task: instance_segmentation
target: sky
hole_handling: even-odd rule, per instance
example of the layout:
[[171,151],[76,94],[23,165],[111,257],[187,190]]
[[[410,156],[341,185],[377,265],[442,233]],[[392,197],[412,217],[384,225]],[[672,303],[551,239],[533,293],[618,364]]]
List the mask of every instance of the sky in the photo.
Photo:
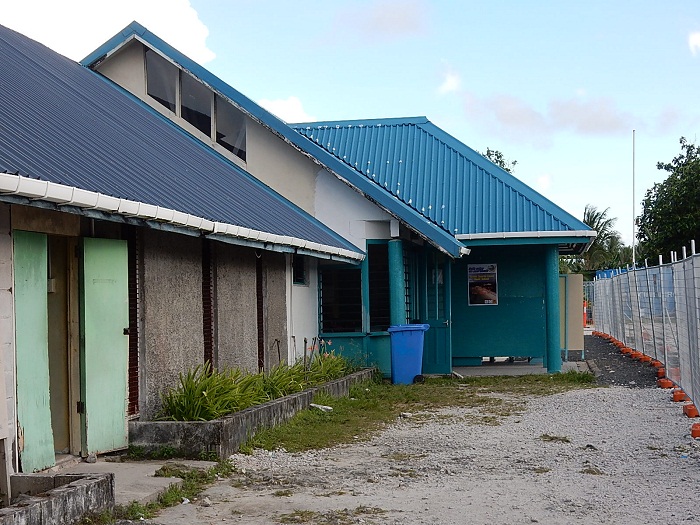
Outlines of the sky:
[[253,100],[288,122],[423,116],[478,152],[495,149],[514,162],[514,175],[580,220],[587,203],[608,212],[626,245],[632,242],[633,216],[640,213],[644,193],[667,174],[655,168],[658,161],[668,162],[680,153],[680,136],[696,142],[700,123],[700,0],[604,0],[570,1],[548,0],[305,0],[121,0],[117,2],[70,0],[0,0],[0,23],[22,33],[78,62],[134,19]]

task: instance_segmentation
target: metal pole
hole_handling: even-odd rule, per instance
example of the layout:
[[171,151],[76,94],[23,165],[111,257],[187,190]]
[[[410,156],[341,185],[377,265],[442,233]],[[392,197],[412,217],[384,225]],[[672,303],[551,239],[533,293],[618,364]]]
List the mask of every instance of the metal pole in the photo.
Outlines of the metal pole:
[[636,255],[635,248],[636,226],[636,222],[635,218],[636,212],[636,201],[635,197],[636,191],[635,162],[635,131],[633,128],[632,139],[632,207],[632,264],[636,269]]

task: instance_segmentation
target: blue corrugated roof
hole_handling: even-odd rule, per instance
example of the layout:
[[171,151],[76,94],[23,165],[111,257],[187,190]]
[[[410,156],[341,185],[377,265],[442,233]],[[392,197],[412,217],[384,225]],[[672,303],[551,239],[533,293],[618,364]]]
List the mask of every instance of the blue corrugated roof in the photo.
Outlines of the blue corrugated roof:
[[454,235],[536,232],[560,232],[590,230],[587,226],[516,178],[439,128],[424,117],[394,119],[318,122],[292,125],[298,132],[325,149],[435,224]]
[[137,38],[146,45],[158,51],[202,81],[215,91],[232,101],[244,112],[292,145],[312,158],[344,180],[427,239],[437,247],[453,256],[458,257],[463,246],[453,235],[435,224],[410,207],[405,206],[402,202],[389,192],[382,189],[336,156],[292,129],[289,125],[260,106],[238,91],[134,21],[123,30],[81,61],[83,65],[94,67],[109,54],[118,49],[132,38]]
[[207,219],[359,252],[357,248],[299,208],[277,194],[240,168],[197,140],[132,96],[94,72],[7,28],[0,25],[0,172],[13,173],[172,209]]

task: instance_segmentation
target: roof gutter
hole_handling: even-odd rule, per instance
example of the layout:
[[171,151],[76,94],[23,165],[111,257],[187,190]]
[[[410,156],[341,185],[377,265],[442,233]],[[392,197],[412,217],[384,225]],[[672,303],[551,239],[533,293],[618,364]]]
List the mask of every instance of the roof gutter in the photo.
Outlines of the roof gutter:
[[593,230],[566,230],[562,231],[506,232],[483,233],[469,234],[459,234],[455,237],[461,241],[492,239],[530,238],[543,238],[574,237],[590,238],[591,240],[597,236],[597,232]]
[[366,257],[363,253],[318,243],[299,238],[271,233],[226,223],[213,221],[187,213],[155,205],[115,197],[74,187],[7,173],[0,173],[0,194],[20,197],[53,203],[59,206],[70,206],[88,210],[93,210],[172,225],[197,230],[203,235],[222,239],[239,239],[248,243],[288,246],[290,251],[317,257],[355,263],[362,261]]
[[492,240],[521,239],[550,239],[554,240],[561,239],[566,239],[568,243],[571,238],[581,238],[582,244],[586,243],[581,252],[587,251],[597,236],[597,232],[593,230],[564,230],[560,231],[549,231],[505,232],[480,233],[470,234],[459,234],[455,236],[461,242]]

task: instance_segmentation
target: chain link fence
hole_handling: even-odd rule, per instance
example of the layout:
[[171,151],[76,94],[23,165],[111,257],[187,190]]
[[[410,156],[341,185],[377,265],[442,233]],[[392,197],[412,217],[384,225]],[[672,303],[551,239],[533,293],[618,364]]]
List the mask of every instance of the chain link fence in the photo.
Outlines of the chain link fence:
[[632,348],[664,363],[667,377],[683,389],[692,400],[700,402],[700,255],[696,254],[669,264],[631,270],[609,270],[598,273],[595,281],[587,285],[594,308],[594,323],[596,330],[610,335]]

